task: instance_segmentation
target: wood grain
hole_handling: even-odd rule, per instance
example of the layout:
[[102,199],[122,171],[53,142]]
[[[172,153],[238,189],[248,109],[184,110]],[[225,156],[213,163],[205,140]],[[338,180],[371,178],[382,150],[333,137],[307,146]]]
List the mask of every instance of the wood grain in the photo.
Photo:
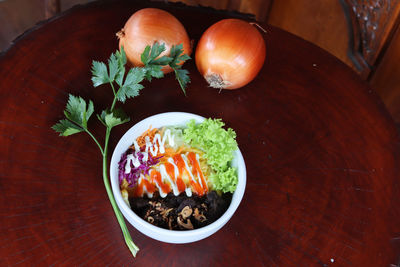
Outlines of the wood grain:
[[[129,226],[134,242],[142,249],[134,260],[125,245],[102,183],[101,158],[97,148],[87,136],[82,134],[65,138],[58,137],[50,128],[61,116],[69,92],[96,101],[96,113],[110,104],[111,92],[108,87],[92,88],[90,78],[91,60],[106,60],[118,45],[115,34],[133,12],[149,5],[142,2],[128,1],[107,1],[78,7],[38,27],[18,40],[15,45],[0,57],[0,102],[0,204],[0,266],[49,265],[73,266],[77,265],[100,266],[107,265],[174,266],[387,266],[398,264],[400,255],[399,140],[394,124],[377,95],[348,67],[318,47],[277,28],[266,25],[267,60],[258,77],[246,87],[238,90],[218,92],[208,87],[196,70],[193,59],[184,66],[191,72],[192,83],[185,98],[172,75],[146,84],[140,96],[123,106],[132,119],[131,124],[118,127],[112,132],[111,150],[125,131],[135,123],[148,116],[167,111],[186,111],[209,117],[219,117],[236,130],[238,142],[246,162],[248,181],[243,201],[229,223],[213,236],[201,241],[184,245],[165,244],[148,238]],[[228,15],[206,9],[151,3],[172,12],[185,26],[195,43],[207,27]],[[88,123],[94,133],[102,139],[104,128],[94,119]]]

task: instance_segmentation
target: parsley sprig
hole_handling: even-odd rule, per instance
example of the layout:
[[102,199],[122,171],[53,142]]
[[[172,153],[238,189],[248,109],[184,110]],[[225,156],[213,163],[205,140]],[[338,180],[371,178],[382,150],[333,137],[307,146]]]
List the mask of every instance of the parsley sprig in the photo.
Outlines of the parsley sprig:
[[182,63],[191,58],[183,52],[182,45],[176,45],[171,48],[169,56],[160,56],[165,50],[165,44],[154,43],[153,46],[147,46],[141,56],[144,67],[132,67],[126,74],[126,67],[127,59],[123,47],[119,52],[118,50],[109,57],[108,64],[103,62],[93,61],[91,70],[93,86],[97,87],[105,84],[109,84],[112,90],[114,97],[110,108],[104,110],[96,116],[106,128],[104,146],[102,146],[96,137],[89,131],[88,122],[94,111],[94,105],[92,101],[85,101],[82,97],[76,96],[70,94],[66,107],[64,111],[65,119],[62,119],[51,128],[62,136],[68,136],[85,131],[92,138],[99,148],[103,159],[103,181],[110,201],[117,219],[120,225],[125,241],[134,257],[139,249],[134,243],[131,237],[122,214],[117,205],[109,182],[108,173],[108,146],[110,134],[113,127],[123,124],[131,120],[122,108],[115,108],[117,101],[124,103],[129,98],[133,98],[139,95],[139,91],[144,88],[141,82],[146,79],[150,81],[154,78],[162,78],[164,75],[162,69],[167,66],[171,67],[174,71],[177,79],[184,93],[187,85],[190,81],[187,71],[180,68]]
[[168,66],[175,71],[176,79],[177,79],[183,92],[186,96],[186,88],[189,82],[190,84],[189,72],[181,68],[183,63],[191,57],[183,53],[183,44],[173,45],[170,50],[170,55],[159,57],[166,49],[164,43],[160,44],[156,42],[152,47],[147,46],[141,56],[141,61],[144,63],[145,77],[149,82],[154,78],[162,78],[164,74],[162,70],[164,66]]

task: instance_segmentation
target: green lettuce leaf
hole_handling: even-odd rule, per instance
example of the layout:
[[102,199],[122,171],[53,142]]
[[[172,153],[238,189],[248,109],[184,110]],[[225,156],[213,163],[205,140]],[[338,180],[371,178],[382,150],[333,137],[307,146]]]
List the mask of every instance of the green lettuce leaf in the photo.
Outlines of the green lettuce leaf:
[[237,134],[230,128],[226,130],[222,127],[225,125],[220,119],[207,119],[198,125],[193,119],[187,124],[187,128],[184,129],[184,134],[183,136],[186,142],[195,147],[197,147],[205,152],[204,156],[214,172],[210,177],[211,182],[213,183],[214,189],[223,191],[224,192],[234,192],[238,182],[238,178],[236,169],[231,167],[230,164],[234,157],[234,151],[238,149],[237,143],[235,139]]

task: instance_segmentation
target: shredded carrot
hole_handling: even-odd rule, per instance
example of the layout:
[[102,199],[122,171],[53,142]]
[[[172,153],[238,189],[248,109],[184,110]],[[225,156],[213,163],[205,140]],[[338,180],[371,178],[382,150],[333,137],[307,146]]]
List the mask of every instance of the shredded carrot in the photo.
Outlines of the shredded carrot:
[[[137,138],[136,140],[138,144],[142,151],[143,149],[144,151],[146,144],[146,136],[148,136],[151,143],[152,142],[153,142],[154,137],[159,131],[159,129],[157,128],[152,129],[152,126],[150,126],[148,130],[146,130],[143,134],[138,137]],[[134,149],[134,146],[131,147]]]

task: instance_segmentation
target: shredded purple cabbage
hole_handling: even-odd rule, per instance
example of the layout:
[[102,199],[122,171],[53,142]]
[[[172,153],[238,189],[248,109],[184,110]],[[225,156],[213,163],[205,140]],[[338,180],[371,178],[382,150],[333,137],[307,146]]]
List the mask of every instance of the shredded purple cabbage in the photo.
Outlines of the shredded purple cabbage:
[[[118,171],[119,185],[120,183],[120,186],[125,178],[128,183],[128,187],[133,187],[137,182],[140,176],[140,174],[147,175],[149,174],[149,171],[151,167],[159,162],[159,159],[163,156],[157,157],[152,157],[151,153],[148,154],[148,160],[144,162],[143,160],[144,154],[141,152],[136,152],[131,149],[129,149],[124,153],[123,153],[120,160],[118,164],[118,168],[119,172]],[[140,163],[140,164],[136,169],[131,161],[131,172],[127,174],[125,172],[125,167],[127,163],[127,155],[132,154],[132,153],[136,154]]]

